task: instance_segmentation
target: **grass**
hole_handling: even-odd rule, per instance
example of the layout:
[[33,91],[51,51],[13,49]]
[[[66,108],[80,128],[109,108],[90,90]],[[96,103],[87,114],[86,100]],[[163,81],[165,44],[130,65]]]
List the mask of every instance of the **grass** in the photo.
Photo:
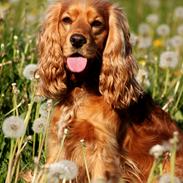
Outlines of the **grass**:
[[[0,129],[6,118],[12,115],[22,117],[24,121],[26,129],[26,133],[23,137],[16,139],[5,138],[1,129],[0,132],[0,183],[7,182],[24,182],[18,178],[18,174],[23,172],[31,168],[36,176],[41,164],[44,165],[46,153],[44,144],[47,137],[44,133],[35,134],[32,129],[33,121],[41,116],[47,122],[49,121],[50,107],[51,103],[42,104],[46,102],[39,99],[35,100],[35,88],[38,80],[30,80],[25,77],[23,73],[25,66],[29,64],[37,63],[36,39],[39,29],[39,25],[45,10],[46,4],[45,0],[35,0],[29,1],[19,0],[12,2],[5,0],[1,0],[0,5],[0,95]],[[159,0],[160,4],[158,8],[154,8],[147,4],[148,0],[125,0],[119,2],[127,14],[132,32],[138,37],[138,41],[134,40],[134,55],[139,65],[140,70],[138,74],[138,79],[148,93],[150,93],[157,102],[160,105],[171,114],[172,118],[176,120],[178,125],[183,128],[183,43],[173,43],[166,45],[167,41],[177,35],[177,28],[183,24],[183,19],[179,19],[175,17],[174,12],[175,8],[179,6],[183,6],[182,0]],[[172,51],[177,53],[178,62],[174,68],[168,66],[160,67],[161,55],[166,51]],[[170,29],[170,34],[159,36],[155,30],[162,24],[167,24]],[[160,18],[158,24],[147,23],[147,15],[154,13]],[[144,21],[148,26],[146,32],[138,32],[139,26]],[[143,42],[142,38],[151,38],[149,46]],[[147,46],[139,46],[141,42]],[[7,180],[7,172],[11,173]],[[46,104],[48,107],[48,111],[45,111]],[[12,171],[8,171],[8,163],[11,170]],[[173,58],[171,61],[176,62]],[[183,36],[183,32],[179,38]]]

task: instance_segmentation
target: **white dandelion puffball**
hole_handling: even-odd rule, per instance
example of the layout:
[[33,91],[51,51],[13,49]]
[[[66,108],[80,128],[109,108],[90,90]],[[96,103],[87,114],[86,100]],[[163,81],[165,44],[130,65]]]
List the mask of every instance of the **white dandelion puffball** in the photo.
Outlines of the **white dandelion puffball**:
[[143,49],[149,48],[152,44],[152,37],[139,37],[138,48]]
[[160,65],[158,65],[162,68],[175,68],[177,65],[179,61],[178,60],[178,56],[176,52],[172,51],[167,51],[163,52],[160,56]]
[[138,31],[140,35],[146,36],[151,34],[151,28],[148,24],[144,23],[141,23],[138,28]]
[[181,48],[179,47],[183,46],[183,40],[182,36],[176,35],[174,36],[168,41],[168,45],[174,48]]
[[180,6],[176,8],[174,12],[174,14],[175,18],[179,19],[183,19],[183,7],[181,6]]
[[23,74],[25,78],[29,80],[33,80],[34,78],[35,72],[37,69],[37,65],[35,64],[29,64],[26,66],[25,67],[23,71]]
[[147,0],[147,4],[152,8],[156,9],[160,7],[160,0]]
[[158,145],[154,145],[153,148],[152,146],[149,152],[149,154],[154,156],[156,159],[163,155],[163,154],[165,151],[164,147],[162,145],[156,144]]
[[136,79],[139,83],[143,85],[144,83],[146,86],[150,86],[150,82],[148,78],[148,71],[146,69],[142,68],[141,67],[138,71],[136,78]]
[[161,36],[168,36],[170,33],[170,27],[166,24],[162,24],[156,28],[158,29],[156,30],[158,35]]
[[40,114],[42,118],[47,118],[48,115],[47,104],[45,101],[43,104],[42,103],[40,107],[39,114]]
[[136,45],[138,41],[138,37],[133,33],[130,34],[130,39],[129,40],[132,46],[135,46]]
[[177,33],[182,36],[183,36],[183,24],[182,24],[180,25],[179,25],[177,29]]
[[5,137],[12,138],[18,138],[24,135],[25,133],[25,129],[26,131],[25,127],[23,119],[22,119],[19,117],[13,116],[9,116],[11,117],[6,118],[3,123],[2,128],[3,132],[5,136]]
[[159,21],[159,16],[156,14],[150,14],[146,17],[146,21],[150,24],[155,25],[157,25]]
[[[171,183],[171,176],[169,174],[165,174],[161,176],[158,182],[159,183]],[[174,177],[174,183],[181,183],[181,182],[178,177]]]
[[44,132],[44,131],[46,127],[46,119],[44,118],[37,118],[33,123],[32,129],[35,133],[39,133]]
[[49,165],[48,170],[48,180],[52,178],[53,177],[58,177],[60,179],[71,180],[75,179],[78,173],[78,168],[74,162],[67,160],[62,160],[60,161]]

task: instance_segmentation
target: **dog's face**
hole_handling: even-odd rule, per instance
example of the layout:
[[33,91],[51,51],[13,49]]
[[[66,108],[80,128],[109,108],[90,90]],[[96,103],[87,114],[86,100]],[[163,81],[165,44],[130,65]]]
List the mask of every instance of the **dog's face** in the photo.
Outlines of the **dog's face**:
[[[39,38],[39,53],[40,59],[38,72],[41,79],[41,89],[43,94],[49,97],[59,99],[69,91],[68,89],[72,83],[69,81],[68,70],[73,73],[81,73],[91,66],[92,61],[98,62],[101,64],[94,64],[98,68],[90,69],[90,74],[94,69],[99,71],[98,75],[93,75],[99,82],[99,84],[94,86],[94,90],[100,92],[100,93],[108,103],[116,107],[128,106],[132,101],[136,101],[140,93],[140,89],[134,78],[134,71],[136,66],[131,54],[131,46],[129,40],[129,33],[128,24],[123,12],[120,8],[110,3],[106,0],[60,0],[50,8],[45,21],[44,20],[42,31]],[[88,81],[84,81],[85,84]]]
[[[104,48],[106,39],[108,32],[108,15],[107,11],[103,11],[102,7],[100,3],[94,3],[91,1],[76,1],[71,1],[63,2],[62,7],[60,18],[59,30],[61,37],[62,49],[66,64],[68,69],[73,72],[82,72],[86,68],[87,62],[95,58],[100,56]],[[105,4],[105,9],[107,8]]]

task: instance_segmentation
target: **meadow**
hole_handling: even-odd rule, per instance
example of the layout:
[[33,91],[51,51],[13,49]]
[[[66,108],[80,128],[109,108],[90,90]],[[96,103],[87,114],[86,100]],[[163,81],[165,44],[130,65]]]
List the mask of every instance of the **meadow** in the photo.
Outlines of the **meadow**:
[[[0,183],[14,183],[18,182],[22,183],[33,174],[33,183],[39,178],[40,171],[43,175],[45,170],[43,169],[46,158],[46,149],[47,127],[49,123],[50,115],[52,107],[52,101],[39,96],[37,96],[37,85],[39,77],[34,74],[38,63],[36,44],[36,40],[47,5],[53,2],[44,0],[0,0]],[[183,129],[183,0],[119,0],[118,2],[123,8],[128,18],[131,31],[131,43],[133,46],[133,52],[139,66],[139,70],[136,77],[144,88],[165,111],[169,112],[172,118],[176,121],[178,126]],[[157,177],[162,176],[161,167],[161,152],[155,159],[154,166],[150,174],[148,183],[153,182]],[[172,166],[170,178],[171,183],[178,181],[174,175],[174,164],[177,141],[177,136],[176,132],[172,138],[172,146],[170,150],[172,153]],[[85,148],[82,141],[81,146]],[[65,177],[62,182],[66,182]],[[64,135],[67,136],[67,130]],[[64,137],[62,143],[64,146]]]

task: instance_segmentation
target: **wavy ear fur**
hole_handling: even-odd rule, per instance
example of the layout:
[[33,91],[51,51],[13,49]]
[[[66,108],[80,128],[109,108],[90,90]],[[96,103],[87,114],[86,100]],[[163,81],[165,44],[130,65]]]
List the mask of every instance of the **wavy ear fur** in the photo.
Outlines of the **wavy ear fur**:
[[137,68],[135,61],[132,56],[132,48],[129,39],[130,36],[128,23],[126,18],[124,15],[122,10],[115,6],[111,6],[109,10],[109,31],[105,49],[103,55],[103,62],[100,77],[100,91],[101,93],[109,104],[116,108],[124,108],[130,105],[130,103],[137,101],[138,98],[142,91],[140,87],[136,81],[134,75],[135,71]]
[[50,98],[56,99],[58,98],[65,93],[67,88],[65,82],[66,84],[66,75],[65,71],[64,66],[61,44],[61,40],[59,32],[59,25],[60,27],[59,21],[61,10],[61,4],[57,3],[56,4],[51,6],[47,14],[46,20],[44,21],[38,42],[39,62],[38,73],[40,76],[40,90],[41,94]]

